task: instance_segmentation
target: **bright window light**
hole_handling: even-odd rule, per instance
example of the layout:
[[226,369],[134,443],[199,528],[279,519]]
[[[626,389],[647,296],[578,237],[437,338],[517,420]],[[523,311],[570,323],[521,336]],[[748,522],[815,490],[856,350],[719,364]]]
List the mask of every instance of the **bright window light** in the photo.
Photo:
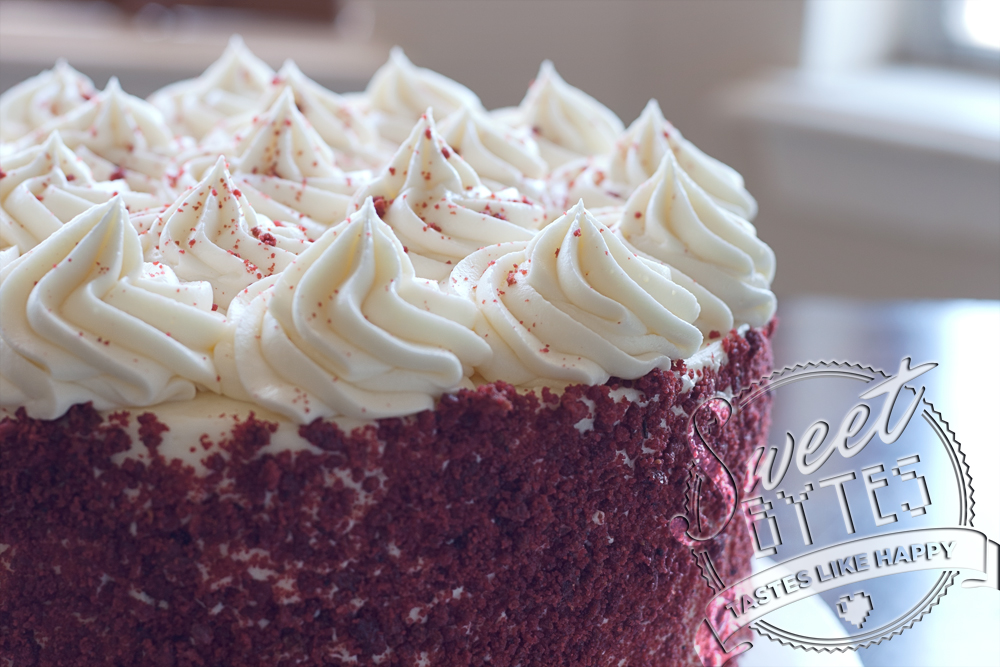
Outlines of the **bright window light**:
[[955,40],[965,45],[983,49],[1000,50],[1000,0],[959,0],[949,4],[948,28]]

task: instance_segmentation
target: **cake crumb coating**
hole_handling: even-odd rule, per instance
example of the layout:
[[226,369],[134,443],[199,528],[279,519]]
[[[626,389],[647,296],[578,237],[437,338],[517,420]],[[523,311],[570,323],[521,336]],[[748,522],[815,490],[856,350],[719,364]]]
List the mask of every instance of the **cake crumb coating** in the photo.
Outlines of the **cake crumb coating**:
[[[771,326],[725,337],[726,365],[702,371],[690,392],[682,390],[683,361],[635,380],[525,394],[502,382],[443,396],[434,410],[380,421],[347,434],[329,421],[302,425],[300,434],[323,452],[260,454],[274,428],[251,416],[207,459],[207,477],[155,453],[163,428],[152,413],[101,416],[86,403],[54,421],[30,420],[23,412],[0,423],[0,658],[19,667],[50,666],[374,665],[699,665],[693,638],[712,593],[687,546],[674,538],[667,524],[684,510],[691,468],[687,414],[720,391],[737,394],[771,369]],[[714,444],[739,480],[751,452],[767,434],[770,402],[765,398],[740,411]],[[727,585],[747,575],[752,551],[745,527],[737,520],[705,547]],[[123,425],[133,418],[140,422],[139,437],[153,454],[147,461],[113,459],[132,445]],[[722,493],[709,493],[702,503],[702,519],[709,525],[728,516]],[[644,400],[621,400],[622,387],[639,391]]]

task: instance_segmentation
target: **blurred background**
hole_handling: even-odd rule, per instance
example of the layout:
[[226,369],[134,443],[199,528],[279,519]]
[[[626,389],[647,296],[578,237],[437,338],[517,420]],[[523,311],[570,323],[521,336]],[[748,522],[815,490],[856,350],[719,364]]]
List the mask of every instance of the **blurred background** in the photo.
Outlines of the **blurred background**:
[[306,74],[338,92],[361,90],[395,43],[401,45],[416,64],[430,67],[471,87],[489,108],[518,104],[542,60],[550,57],[566,80],[595,96],[630,124],[650,97],[657,97],[666,116],[703,150],[740,170],[760,204],[758,231],[780,258],[775,288],[779,298],[805,294],[883,298],[999,298],[1000,286],[1000,4],[997,0],[571,0],[524,1],[396,0],[186,0],[93,2],[0,0],[0,91],[50,66],[60,55],[102,87],[110,74],[118,74],[126,91],[144,97],[166,83],[198,74],[220,55],[231,33],[241,33],[250,48],[273,67],[292,57]]

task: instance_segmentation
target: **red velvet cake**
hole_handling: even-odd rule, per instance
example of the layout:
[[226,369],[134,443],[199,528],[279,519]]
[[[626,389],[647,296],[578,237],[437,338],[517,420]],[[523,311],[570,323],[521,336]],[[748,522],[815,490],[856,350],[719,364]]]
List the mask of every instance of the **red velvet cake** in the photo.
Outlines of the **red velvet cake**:
[[[719,647],[695,640],[712,590],[677,516],[689,517],[693,531],[708,535],[732,510],[733,494],[709,468],[691,416],[737,479],[769,428],[767,400],[735,414],[724,427],[701,404],[714,397],[733,398],[771,370],[773,256],[748,223],[757,208],[738,175],[684,141],[652,105],[627,131],[608,109],[562,80],[548,62],[519,108],[487,112],[471,91],[394,53],[363,95],[345,99],[318,86],[289,64],[277,76],[238,42],[202,78],[173,85],[144,102],[117,89],[91,94],[40,120],[26,110],[66,90],[92,90],[65,64],[5,93],[0,108],[19,128],[0,153],[0,666],[585,665],[673,666],[719,663]],[[752,549],[744,529],[734,526],[701,544],[725,582],[746,576]],[[128,123],[136,139],[123,154],[115,124]],[[451,113],[444,141],[433,119]]]
[[[56,421],[33,420],[21,414],[0,424],[0,488],[4,497],[3,560],[2,647],[14,665],[325,665],[357,659],[362,664],[499,665],[699,665],[692,642],[710,593],[690,549],[670,534],[669,518],[684,513],[691,465],[686,413],[720,389],[739,390],[771,369],[768,332],[755,330],[723,339],[728,363],[702,374],[692,390],[681,394],[682,362],[671,372],[654,371],[640,379],[524,396],[502,382],[444,397],[435,410],[348,433],[320,420],[301,428],[302,436],[323,453],[259,454],[270,440],[272,424],[252,418],[234,425],[230,439],[206,462],[207,476],[155,455],[162,428],[152,412],[120,413],[104,421],[90,406],[76,406]],[[717,451],[736,470],[767,431],[766,406],[727,429]],[[727,578],[746,574],[752,549],[739,525],[709,545],[714,562],[728,564]],[[130,448],[129,421],[153,454],[148,461],[114,464],[114,456]],[[637,401],[612,396],[625,386],[657,400]],[[726,512],[719,502],[701,506],[709,519]]]

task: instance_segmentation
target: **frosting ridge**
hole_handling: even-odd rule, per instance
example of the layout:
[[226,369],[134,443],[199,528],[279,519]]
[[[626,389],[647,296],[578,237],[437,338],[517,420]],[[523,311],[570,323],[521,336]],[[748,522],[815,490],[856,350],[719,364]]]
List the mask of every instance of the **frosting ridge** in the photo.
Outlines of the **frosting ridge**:
[[489,346],[470,330],[476,311],[467,301],[442,292],[435,283],[418,279],[400,242],[377,216],[372,198],[368,198],[355,214],[325,233],[284,272],[241,295],[229,310],[234,323],[231,353],[220,347],[220,366],[238,374],[238,387],[258,403],[304,423],[320,417],[343,416],[369,418],[400,416],[431,408],[436,396],[467,385],[472,366],[490,357]]
[[444,117],[464,105],[481,108],[481,103],[477,95],[463,85],[429,69],[416,67],[407,57],[399,46],[391,48],[389,60],[375,74],[366,89],[368,104],[376,113],[375,119],[380,134],[390,140],[399,143],[407,139],[413,124],[429,106],[440,117]]
[[493,360],[477,369],[486,381],[503,380],[515,385],[534,386],[550,383],[602,384],[612,376],[630,379],[641,377],[654,368],[669,368],[671,360],[691,356],[702,343],[702,333],[692,324],[701,312],[696,296],[672,280],[670,267],[630,252],[614,233],[591,216],[581,201],[527,242],[514,242],[484,248],[460,262],[450,277],[449,288],[473,301],[482,315],[475,328],[494,350]]
[[54,420],[73,404],[92,401],[98,409],[118,409],[193,398],[198,388],[218,391],[219,382],[212,358],[214,345],[224,332],[224,317],[212,312],[211,289],[206,283],[183,284],[164,266],[143,263],[138,236],[130,223],[121,197],[83,212],[25,255],[5,265],[0,276],[0,307],[5,315],[0,330],[0,375],[3,381],[3,405],[23,405],[31,417]]
[[142,232],[147,258],[167,264],[184,280],[208,280],[213,286],[216,304],[225,308],[239,291],[266,276],[282,271],[309,243],[304,229],[288,224],[278,223],[256,213],[242,192],[234,183],[226,167],[225,158],[220,157],[204,179],[153,220],[149,229]]
[[409,136],[383,171],[355,195],[354,202],[357,207],[368,197],[375,197],[385,220],[406,247],[419,277],[443,280],[459,260],[483,246],[511,240],[529,240],[536,229],[545,222],[545,210],[511,189],[494,192],[484,186],[473,168],[449,147],[437,131],[429,108],[413,128]]
[[250,52],[239,35],[234,35],[230,39],[224,54],[197,78],[181,81],[167,86],[152,94],[148,100],[162,112],[170,126],[177,132],[201,139],[222,120],[253,110],[268,90],[275,73],[269,66]]
[[627,202],[618,230],[626,240],[640,250],[678,269],[725,302],[737,323],[748,323],[756,327],[765,326],[774,314],[776,303],[770,284],[774,277],[775,260],[773,251],[758,239],[751,223],[719,205],[681,168],[672,152],[667,152],[653,176],[636,190]]

